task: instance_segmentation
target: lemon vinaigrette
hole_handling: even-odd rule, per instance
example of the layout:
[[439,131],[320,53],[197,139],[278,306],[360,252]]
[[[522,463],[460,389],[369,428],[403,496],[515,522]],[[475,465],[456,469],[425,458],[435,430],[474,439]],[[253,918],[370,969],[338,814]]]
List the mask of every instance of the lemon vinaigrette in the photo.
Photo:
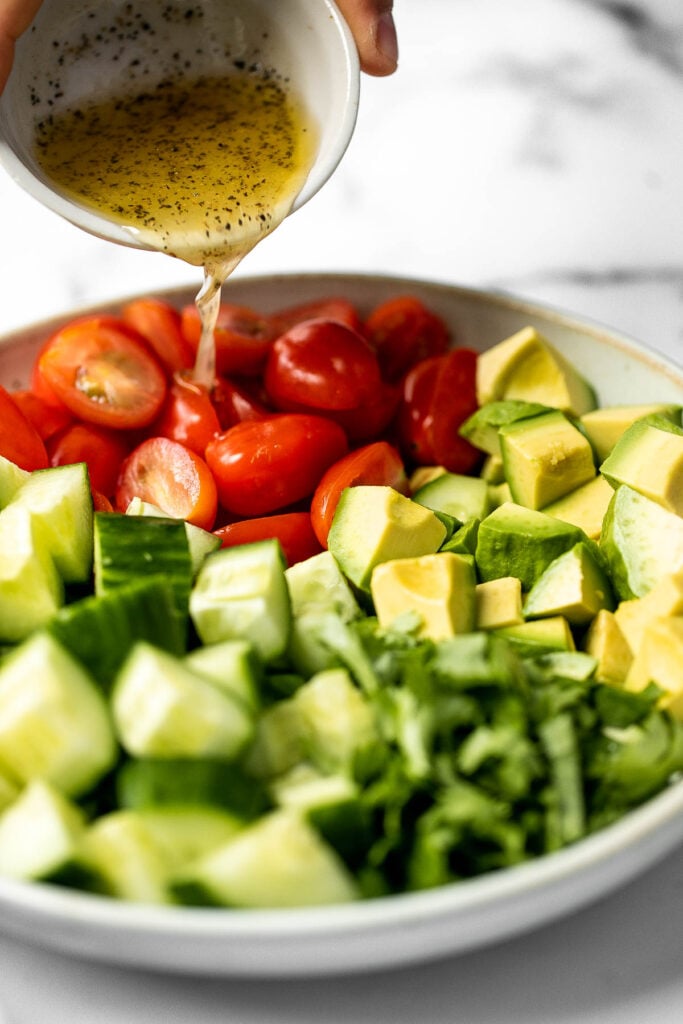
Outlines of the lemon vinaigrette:
[[246,254],[287,216],[315,161],[319,131],[303,105],[273,74],[235,68],[234,73],[187,80],[172,77],[147,90],[77,107],[46,118],[37,125],[36,156],[43,172],[64,195],[125,226],[141,244],[204,268],[204,282],[196,300],[203,328],[194,371],[195,381],[211,388],[215,375],[214,332],[223,282]]

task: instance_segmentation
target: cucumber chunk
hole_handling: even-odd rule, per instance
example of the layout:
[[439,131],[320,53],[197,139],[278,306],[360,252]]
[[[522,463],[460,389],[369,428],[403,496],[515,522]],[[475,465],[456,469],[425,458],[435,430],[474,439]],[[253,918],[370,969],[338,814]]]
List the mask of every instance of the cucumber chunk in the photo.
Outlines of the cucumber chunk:
[[320,672],[303,685],[292,698],[299,712],[301,733],[304,752],[321,770],[328,772],[351,770],[354,757],[358,751],[370,746],[379,739],[379,735],[374,711],[365,696],[353,682],[348,671],[344,667]]
[[197,632],[203,643],[211,644],[226,640],[240,639],[248,641],[264,662],[270,662],[285,652],[289,638],[291,623],[291,606],[285,575],[286,563],[279,543],[275,540],[265,540],[231,548],[223,548],[206,558],[190,597],[190,614]]
[[266,790],[236,764],[218,759],[166,758],[136,758],[125,762],[117,772],[116,791],[119,805],[123,808],[134,809],[188,806],[207,807],[214,806],[244,820],[250,820],[268,808],[270,801]]
[[192,670],[181,660],[145,642],[138,642],[132,649],[115,680],[111,700],[112,711],[117,732],[124,749],[133,756],[170,757],[202,757],[237,758],[253,735],[254,725],[252,714],[242,702]]
[[0,454],[0,510],[9,504],[23,485],[30,478],[30,472],[21,468]]
[[0,769],[22,784],[41,777],[72,797],[87,792],[115,763],[118,753],[107,704],[94,682],[78,662],[50,634],[38,632],[24,643],[0,665]]
[[250,643],[238,640],[229,640],[222,642],[196,648],[186,656],[185,663],[194,671],[204,676],[220,688],[238,698],[255,713],[261,707],[260,687],[263,671]]
[[[220,538],[214,534],[192,523],[185,522],[184,525],[188,541],[193,577],[197,575],[206,557],[221,546]],[[126,509],[126,515],[149,516],[160,518],[172,518],[157,506],[134,496]]]
[[36,539],[33,521],[30,512],[19,504],[13,504],[0,512],[0,641],[10,643],[21,641],[47,622],[64,603],[64,589],[63,582],[50,555]]
[[75,855],[79,841],[85,829],[85,819],[81,809],[54,787],[41,779],[36,779],[27,785],[13,804],[0,818],[0,875],[21,879],[33,880],[48,879],[60,870]]

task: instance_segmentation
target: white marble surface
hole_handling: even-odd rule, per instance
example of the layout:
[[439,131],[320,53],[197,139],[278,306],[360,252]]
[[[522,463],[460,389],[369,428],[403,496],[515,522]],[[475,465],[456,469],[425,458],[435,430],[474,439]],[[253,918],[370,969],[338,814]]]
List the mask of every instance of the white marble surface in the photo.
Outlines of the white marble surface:
[[[357,130],[345,160],[326,188],[244,261],[239,275],[300,270],[380,271],[506,290],[570,310],[618,328],[681,362],[683,355],[683,6],[673,0],[395,0],[402,55],[398,74],[390,80],[364,80]],[[181,1024],[277,1024],[364,1024],[405,1024],[419,1020],[429,1024],[675,1024],[682,1019],[683,860],[680,851],[623,891],[570,919],[498,947],[400,974],[311,982],[229,982],[161,977],[77,963],[0,939],[0,986],[11,1024]],[[0,176],[2,298],[0,331],[90,302],[197,281],[197,273],[162,256],[121,249],[82,234],[37,206]]]

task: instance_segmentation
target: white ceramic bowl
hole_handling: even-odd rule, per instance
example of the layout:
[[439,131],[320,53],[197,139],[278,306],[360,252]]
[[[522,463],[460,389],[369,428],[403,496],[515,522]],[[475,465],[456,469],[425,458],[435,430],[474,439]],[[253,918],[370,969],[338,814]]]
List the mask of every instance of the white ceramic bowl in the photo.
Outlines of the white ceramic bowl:
[[[230,976],[294,976],[361,971],[402,965],[464,952],[527,930],[575,910],[611,892],[651,866],[683,840],[683,783],[677,783],[611,826],[563,850],[522,865],[433,890],[341,906],[299,910],[255,911],[139,906],[48,886],[0,879],[0,929],[13,936],[79,956],[134,966]],[[412,280],[356,275],[306,275],[235,279],[225,287],[225,299],[263,311],[333,295],[346,296],[366,312],[379,301],[399,294],[414,293],[449,322],[457,341],[481,350],[530,323],[543,332],[594,384],[601,404],[663,400],[683,403],[683,370],[629,339],[594,324],[504,296]],[[58,324],[53,321],[12,333],[0,342],[0,382],[11,387],[26,385],[32,359],[48,333]],[[164,296],[177,303],[192,302],[191,290],[173,291]]]
[[[258,60],[262,66],[275,68],[303,100],[319,128],[320,138],[316,161],[292,208],[297,210],[315,194],[334,171],[353,134],[358,108],[360,75],[358,55],[351,33],[333,0],[194,0],[106,0],[45,0],[31,28],[18,40],[13,70],[0,102],[0,162],[20,186],[49,208],[90,233],[133,247],[143,245],[132,232],[55,192],[44,177],[32,153],[36,121],[82,100],[125,92],[138,81],[148,88],[190,59],[195,73],[217,74],[225,70],[227,48],[231,59]],[[189,8],[196,13],[190,20],[183,16]],[[140,31],[142,21],[149,28]]]

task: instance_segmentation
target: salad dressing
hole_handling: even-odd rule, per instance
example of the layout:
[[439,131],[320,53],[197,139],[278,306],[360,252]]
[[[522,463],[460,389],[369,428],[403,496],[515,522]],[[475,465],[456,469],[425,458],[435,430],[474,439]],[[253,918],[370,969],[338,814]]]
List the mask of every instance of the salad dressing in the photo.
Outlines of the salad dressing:
[[237,67],[230,74],[186,79],[170,78],[147,90],[73,108],[45,118],[37,126],[36,157],[44,173],[65,196],[124,225],[138,243],[204,268],[204,282],[196,301],[203,329],[194,370],[195,381],[211,388],[215,375],[214,331],[219,309],[222,284],[244,256],[287,216],[315,160],[318,138],[317,128],[301,102],[272,73]]

